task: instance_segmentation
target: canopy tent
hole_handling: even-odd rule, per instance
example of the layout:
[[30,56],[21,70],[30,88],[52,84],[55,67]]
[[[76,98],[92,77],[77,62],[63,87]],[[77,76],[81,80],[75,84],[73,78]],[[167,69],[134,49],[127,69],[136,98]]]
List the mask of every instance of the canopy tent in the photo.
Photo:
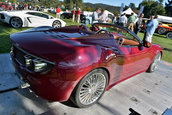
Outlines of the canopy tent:
[[172,23],[172,17],[165,16],[159,15],[158,16],[158,21],[160,21],[166,23]]
[[137,16],[137,14],[133,12],[131,8],[128,8],[128,9],[122,12],[122,14],[126,13],[126,15],[131,15],[131,13],[134,13],[135,16]]

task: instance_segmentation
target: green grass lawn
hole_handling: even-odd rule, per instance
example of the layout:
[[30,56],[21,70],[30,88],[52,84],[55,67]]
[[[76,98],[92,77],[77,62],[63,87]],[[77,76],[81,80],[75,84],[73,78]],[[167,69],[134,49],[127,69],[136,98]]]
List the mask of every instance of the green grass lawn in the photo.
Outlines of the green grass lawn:
[[[9,38],[10,34],[17,32],[19,32],[27,29],[29,28],[21,28],[17,29],[13,28],[7,24],[1,23],[0,21],[0,53],[9,53],[10,51],[10,49],[11,45],[10,40]],[[163,35],[154,34],[153,38],[152,43],[157,44],[159,44],[163,49],[163,55],[162,59],[171,63],[172,63],[172,40],[170,39],[168,39]],[[69,25],[78,25],[81,23],[72,22],[72,19],[65,19],[63,20],[67,23],[67,27]],[[143,33],[139,33],[138,35],[142,40],[143,36]],[[50,14],[53,16],[55,16],[55,14]]]

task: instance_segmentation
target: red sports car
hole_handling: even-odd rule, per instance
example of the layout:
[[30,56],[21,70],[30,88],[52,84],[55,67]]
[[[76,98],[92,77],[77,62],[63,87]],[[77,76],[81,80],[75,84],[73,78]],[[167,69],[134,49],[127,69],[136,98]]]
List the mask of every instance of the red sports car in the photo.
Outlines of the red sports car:
[[156,44],[152,44],[151,48],[144,47],[139,37],[129,30],[125,28],[116,25],[108,24],[97,23],[92,25],[91,31],[85,25],[75,26],[70,26],[54,29],[50,27],[40,27],[17,33],[11,35],[12,46],[11,55],[14,66],[19,76],[26,82],[30,84],[32,90],[39,96],[45,99],[53,101],[66,101],[70,98],[78,107],[87,107],[97,102],[106,90],[108,90],[114,85],[135,75],[146,71],[149,72],[153,72],[157,67],[162,55],[162,50],[160,46]]

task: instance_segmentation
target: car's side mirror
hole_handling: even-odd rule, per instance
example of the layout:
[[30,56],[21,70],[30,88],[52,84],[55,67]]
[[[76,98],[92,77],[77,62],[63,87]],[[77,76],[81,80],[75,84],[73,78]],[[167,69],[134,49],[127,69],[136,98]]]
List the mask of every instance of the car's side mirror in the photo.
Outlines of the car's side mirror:
[[138,47],[141,52],[143,49],[143,43],[140,43]]

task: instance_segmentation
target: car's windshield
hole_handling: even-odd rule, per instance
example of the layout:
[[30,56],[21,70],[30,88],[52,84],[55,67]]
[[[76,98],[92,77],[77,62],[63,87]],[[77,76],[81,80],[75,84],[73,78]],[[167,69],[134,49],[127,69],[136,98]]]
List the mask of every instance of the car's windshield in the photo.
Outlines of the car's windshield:
[[135,37],[126,30],[117,26],[108,24],[94,24],[97,28],[99,30],[104,29],[108,31],[109,33],[119,35],[124,37],[124,38],[136,41],[140,41],[137,39],[135,38],[137,37]]

